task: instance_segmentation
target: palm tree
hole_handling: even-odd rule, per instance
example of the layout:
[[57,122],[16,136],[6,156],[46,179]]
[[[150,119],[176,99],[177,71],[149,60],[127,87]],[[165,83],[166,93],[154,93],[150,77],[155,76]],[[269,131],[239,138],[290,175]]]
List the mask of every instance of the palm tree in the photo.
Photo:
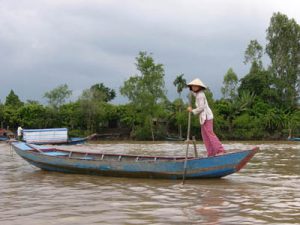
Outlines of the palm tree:
[[180,74],[182,75],[178,75],[174,81],[173,83],[174,85],[177,89],[177,93],[179,94],[179,98],[181,99],[181,93],[186,86],[187,86],[186,81],[187,80],[183,78],[184,74]]
[[[173,83],[176,88],[177,88],[177,92],[179,95],[179,99],[180,101],[178,102],[182,103],[181,94],[183,90],[187,85],[186,83],[186,79],[183,78],[184,74],[181,74],[177,76]],[[182,126],[180,123],[178,128],[179,132],[179,137],[182,138]],[[179,104],[178,107],[179,114],[181,113],[182,109],[182,104]]]

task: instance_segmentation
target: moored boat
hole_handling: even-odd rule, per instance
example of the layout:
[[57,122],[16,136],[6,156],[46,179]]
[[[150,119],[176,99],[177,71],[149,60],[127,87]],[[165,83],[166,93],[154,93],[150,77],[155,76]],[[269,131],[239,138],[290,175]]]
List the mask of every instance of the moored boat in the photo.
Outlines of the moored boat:
[[69,138],[68,135],[68,129],[66,128],[49,128],[47,129],[23,129],[23,140],[27,143],[35,144],[40,145],[47,145],[51,144],[56,145],[72,145],[85,143],[87,140],[87,138],[75,137],[77,138]]
[[6,136],[0,136],[0,141],[6,141],[10,139]]
[[[16,152],[16,153],[31,164],[44,170],[72,173],[92,174],[106,176],[129,177],[152,178],[182,179],[185,157],[146,156],[118,154],[109,154],[89,152],[81,152],[65,150],[44,146],[40,146],[29,144],[22,142],[16,142],[11,144]],[[187,163],[185,179],[214,178],[219,178],[236,172],[243,168],[250,159],[260,150],[257,147],[252,149],[233,152],[217,156],[200,158],[190,157],[187,159]]]
[[187,139],[181,137],[175,136],[166,136],[165,139],[167,141],[183,141]]
[[289,137],[288,140],[291,141],[300,141],[300,138],[296,137]]
[[5,141],[9,140],[9,139],[14,137],[14,135],[11,131],[1,128],[0,129],[0,141]]

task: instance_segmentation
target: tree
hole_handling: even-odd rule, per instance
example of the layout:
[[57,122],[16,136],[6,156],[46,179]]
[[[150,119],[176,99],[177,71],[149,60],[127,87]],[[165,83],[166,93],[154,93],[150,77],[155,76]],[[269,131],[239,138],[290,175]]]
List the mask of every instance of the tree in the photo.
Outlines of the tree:
[[79,101],[75,101],[77,102],[72,102],[65,104],[63,104],[60,108],[59,113],[59,117],[61,120],[61,126],[71,128],[69,129],[73,129],[84,130],[84,126],[83,119],[82,115]]
[[279,13],[274,13],[271,19],[270,24],[267,30],[267,42],[266,51],[269,56],[271,60],[271,64],[270,69],[272,74],[274,78],[274,85],[277,92],[280,93],[280,100],[279,105],[285,108],[296,108],[298,101],[300,93],[299,89],[300,87],[300,41],[300,27],[294,19],[289,19],[286,15]]
[[178,75],[174,81],[173,83],[174,85],[177,89],[177,93],[179,94],[179,98],[181,98],[181,94],[184,88],[186,88],[187,85],[186,80],[187,79],[183,78],[184,74],[180,74],[182,75]]
[[140,75],[134,75],[124,82],[124,85],[120,89],[121,94],[129,99],[139,113],[136,114],[136,117],[139,123],[139,127],[143,132],[147,132],[147,130],[151,130],[152,139],[154,140],[154,135],[153,120],[158,118],[162,110],[162,104],[166,98],[165,92],[164,73],[164,69],[162,64],[156,64],[152,56],[147,54],[147,52],[140,52],[136,59],[136,63],[137,69],[140,73]]
[[116,97],[116,94],[114,90],[107,87],[102,83],[91,86],[91,88],[90,88],[93,93],[93,97],[96,99],[100,99],[98,100],[108,102],[112,100]]
[[83,122],[84,125],[85,123],[86,128],[90,133],[98,131],[102,123],[105,119],[105,114],[106,114],[104,109],[105,103],[112,100],[116,95],[114,90],[107,87],[102,83],[93,85],[88,89],[84,90],[78,101],[80,110],[79,110],[82,116]]
[[56,108],[57,108],[63,104],[66,100],[68,98],[72,95],[72,91],[70,90],[69,89],[67,84],[63,84],[65,85],[61,85],[48,92],[47,91],[44,95],[44,97],[48,99],[48,103],[51,107]]
[[258,40],[251,40],[245,52],[244,57],[244,62],[245,64],[250,62],[253,66],[254,63],[261,68],[262,68],[262,63],[261,59],[263,55],[263,47],[256,41]]
[[287,114],[287,120],[286,124],[289,131],[289,137],[293,137],[293,132],[295,132],[299,134],[300,134],[300,110],[294,110],[296,111]]
[[184,74],[182,74],[177,76],[173,83],[176,88],[177,88],[177,92],[179,95],[179,100],[174,102],[174,104],[178,110],[177,110],[179,115],[177,116],[176,117],[176,121],[178,125],[179,135],[180,139],[182,136],[182,112],[182,108],[183,102],[181,98],[181,94],[183,90],[183,89],[187,87],[186,79],[183,78]]
[[90,132],[96,132],[98,128],[103,116],[103,110],[101,106],[101,100],[100,102],[98,98],[95,98],[94,92],[91,88],[89,89],[84,90],[78,101],[80,106],[80,111],[82,116],[82,120],[83,120],[87,130]]
[[274,108],[276,107],[272,108],[271,108],[265,112],[264,113],[262,121],[263,125],[268,132],[272,134],[273,134],[277,131],[281,131],[284,128],[285,124],[285,114],[283,110],[279,108]]
[[217,107],[220,114],[222,114],[227,121],[228,123],[228,128],[229,132],[233,132],[233,120],[243,112],[244,112],[249,109],[249,108],[254,101],[255,97],[255,95],[247,91],[244,91],[233,99],[222,99],[219,103],[218,101]]
[[238,93],[240,94],[245,91],[249,91],[248,92],[253,94],[258,98],[262,99],[265,102],[269,104],[275,105],[278,101],[278,99],[279,93],[277,93],[273,86],[273,80],[271,76],[270,71],[266,70],[265,70],[259,66],[254,61],[250,69],[250,72],[240,80],[240,85],[238,88]]
[[25,127],[28,128],[45,128],[46,122],[47,121],[46,110],[42,105],[33,103],[35,104],[26,104],[18,110],[18,116],[20,124]]
[[223,82],[223,86],[221,89],[222,94],[224,99],[232,99],[236,96],[237,92],[238,79],[236,74],[235,73],[232,68],[229,68],[229,69],[225,75],[224,78]]
[[240,93],[244,91],[250,91],[248,92],[253,93],[257,96],[258,96],[262,93],[264,89],[268,89],[271,85],[269,77],[269,73],[263,69],[262,63],[261,59],[263,54],[263,47],[256,41],[258,40],[251,40],[244,54],[244,64],[251,63],[251,66],[250,71],[246,76],[241,79],[241,83],[238,89],[238,93]]
[[8,126],[12,128],[16,128],[19,124],[20,126],[20,120],[19,120],[17,112],[19,108],[21,108],[24,104],[14,92],[12,89],[6,98],[6,99],[2,112],[2,117],[7,126]]
[[21,101],[20,101],[19,97],[15,94],[13,90],[12,89],[6,98],[5,105],[6,106],[10,106],[15,109],[21,107],[24,103]]

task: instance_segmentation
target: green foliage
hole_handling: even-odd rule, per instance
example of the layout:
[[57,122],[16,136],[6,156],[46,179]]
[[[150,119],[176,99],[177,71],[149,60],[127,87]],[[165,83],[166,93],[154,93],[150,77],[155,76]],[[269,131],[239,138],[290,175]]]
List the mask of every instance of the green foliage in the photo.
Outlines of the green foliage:
[[236,96],[233,100],[223,99],[221,101],[217,102],[215,107],[219,113],[223,115],[225,120],[227,120],[228,124],[228,132],[232,132],[234,124],[233,125],[233,120],[238,116],[245,111],[249,109],[254,101],[255,97],[254,95],[246,91],[245,91],[240,94],[241,95]]
[[2,111],[2,117],[7,127],[8,125],[11,128],[15,128],[19,125],[23,125],[19,123],[19,119],[17,113],[17,108],[16,110],[13,106],[9,105],[5,105]]
[[85,126],[83,127],[92,133],[96,132],[100,127],[104,116],[104,111],[102,107],[102,102],[98,100],[100,99],[95,98],[94,91],[91,89],[88,89],[84,90],[78,101],[80,107],[79,112],[80,116],[81,114],[82,121]]
[[137,62],[136,64],[137,68],[141,75],[136,75],[132,76],[126,81],[125,81],[123,86],[120,90],[121,94],[127,97],[132,102],[139,106],[143,106],[146,104],[150,106],[153,106],[163,99],[165,98],[164,81],[164,70],[162,64],[155,64],[153,58],[145,52],[140,52],[138,57],[136,58]]
[[263,55],[263,47],[256,41],[258,40],[251,40],[245,52],[244,61],[245,64],[249,62],[252,64],[256,64],[257,65],[261,68],[262,68],[262,63],[261,59]]
[[[120,90],[121,94],[129,99],[130,103],[122,105],[115,105],[107,103],[116,97],[115,91],[107,87],[102,83],[95,84],[83,92],[77,101],[66,103],[66,100],[72,93],[66,84],[60,86],[45,94],[49,104],[45,106],[35,101],[28,101],[25,105],[11,89],[4,104],[0,104],[0,123],[15,129],[20,125],[26,128],[37,128],[68,127],[70,136],[84,136],[101,131],[110,124],[117,124],[123,127],[131,129],[131,138],[141,140],[162,139],[169,134],[173,135],[178,132],[180,137],[186,135],[188,120],[187,104],[181,98],[181,94],[187,83],[182,74],[177,76],[173,83],[180,97],[172,102],[167,99],[164,80],[164,65],[155,62],[151,54],[140,52],[136,58],[137,75],[133,75],[125,81]],[[299,85],[300,55],[300,27],[295,21],[280,13],[275,13],[272,17],[267,33],[267,42],[266,51],[271,60],[271,64],[265,69],[262,64],[263,48],[256,40],[251,40],[245,52],[245,62],[251,65],[249,72],[240,80],[240,84],[234,71],[230,68],[225,75],[222,89],[223,99],[215,100],[212,93],[208,88],[205,92],[208,102],[214,113],[214,131],[222,139],[233,139],[244,140],[286,138],[288,134],[295,137],[300,135]],[[191,127],[191,134],[200,139],[200,125],[198,116],[192,116]]]
[[205,91],[205,96],[206,94],[207,101],[211,109],[214,109],[214,105],[215,101],[214,102],[213,94],[209,88],[208,87]]
[[132,135],[131,137],[138,140],[151,140],[151,138],[152,134],[150,129],[148,128],[152,125],[148,123],[147,125],[141,126],[140,125],[136,126],[131,135]]
[[242,114],[233,119],[233,128],[234,126],[233,133],[231,139],[243,140],[244,139],[250,140],[253,139],[259,139],[263,136],[264,132],[263,128],[262,128],[260,119],[253,117],[246,112]]
[[178,75],[174,81],[173,83],[174,85],[177,89],[177,93],[179,94],[179,98],[181,98],[181,94],[183,90],[183,89],[187,87],[186,79],[182,77],[185,75],[183,74],[179,75]]
[[[4,121],[4,106],[0,101],[0,124],[1,122],[4,123],[1,121]],[[1,123],[0,125],[2,125]]]
[[72,129],[68,131],[69,138],[70,137],[86,137],[90,135],[91,133],[89,131],[80,129]]
[[264,127],[268,132],[272,134],[277,130],[281,130],[284,128],[285,124],[285,114],[281,109],[277,108],[269,108],[262,117],[262,123]]
[[177,92],[179,95],[179,99],[175,100],[174,103],[176,109],[175,110],[175,115],[176,123],[178,127],[178,135],[181,139],[182,135],[183,114],[184,115],[182,112],[183,110],[183,102],[181,98],[181,94],[183,90],[183,89],[187,87],[186,79],[182,77],[185,75],[183,74],[177,76],[173,83],[176,88],[177,88]]
[[44,95],[44,97],[48,99],[48,101],[47,99],[49,105],[54,108],[58,108],[60,106],[64,103],[65,103],[66,99],[70,97],[72,95],[72,91],[70,90],[69,89],[67,84],[63,84],[65,85],[61,85],[48,92],[47,91]]
[[[140,75],[135,75],[126,80],[120,90],[121,94],[127,97],[131,101],[132,105],[135,109],[136,113],[135,123],[137,123],[139,132],[144,134],[147,129],[151,130],[152,139],[154,139],[154,129],[152,123],[153,119],[158,119],[163,110],[162,105],[166,98],[165,94],[164,71],[162,64],[156,64],[153,58],[145,52],[140,52],[138,57],[136,58],[137,64],[136,62],[137,69],[140,73]],[[136,135],[137,137],[140,135]]]
[[223,83],[223,87],[221,89],[222,94],[224,99],[234,99],[237,94],[237,90],[238,80],[237,76],[231,67],[227,72],[224,77]]
[[274,13],[271,19],[270,24],[267,30],[267,41],[266,51],[269,56],[271,60],[271,65],[270,69],[272,74],[274,78],[274,85],[277,92],[280,93],[280,99],[278,103],[281,106],[285,108],[291,108],[296,109],[300,93],[299,91],[300,83],[300,27],[294,19],[289,19],[286,15],[279,13]]
[[287,115],[287,127],[289,130],[290,135],[293,136],[293,134],[297,134],[295,135],[300,136],[300,111],[299,109],[292,112]]
[[18,112],[18,109],[24,105],[24,104],[14,92],[12,89],[8,95],[7,94],[6,100],[4,105],[2,104],[0,104],[0,114],[1,124],[2,124],[11,128],[14,128],[21,124],[20,123],[17,112]]
[[82,120],[82,115],[80,109],[80,104],[78,100],[77,102],[73,102],[62,105],[59,109],[59,111],[58,113],[61,120],[62,127],[67,127],[71,129],[82,129],[85,127]]
[[6,98],[5,105],[5,106],[9,106],[15,109],[19,108],[19,107],[23,106],[24,103],[21,101],[20,101],[19,97],[15,94],[13,90],[12,89]]
[[245,91],[249,91],[248,92],[253,94],[257,97],[272,105],[276,105],[279,94],[280,93],[277,93],[272,84],[273,84],[273,80],[269,71],[267,71],[261,68],[254,62],[251,67],[250,71],[246,76],[241,79],[241,81],[240,85],[238,89],[238,93],[240,94]]
[[96,101],[97,98],[101,103],[101,101],[108,102],[112,100],[116,97],[116,94],[114,90],[107,87],[102,83],[98,84],[96,84],[92,86],[91,86],[90,90],[91,89],[93,96],[93,97]]
[[45,128],[46,122],[47,124],[46,110],[42,105],[38,104],[25,104],[25,105],[18,109],[17,115],[18,119],[18,121],[23,127],[30,128]]
[[120,122],[123,124],[127,127],[134,128],[135,124],[135,121],[137,121],[136,116],[136,107],[135,109],[134,104],[125,104],[127,105],[122,105],[118,107],[118,113],[120,117]]

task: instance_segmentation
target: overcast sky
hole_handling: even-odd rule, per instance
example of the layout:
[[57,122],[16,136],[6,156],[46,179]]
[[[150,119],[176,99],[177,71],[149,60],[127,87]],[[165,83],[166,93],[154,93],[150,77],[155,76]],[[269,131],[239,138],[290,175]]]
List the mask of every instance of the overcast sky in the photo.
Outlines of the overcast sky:
[[135,59],[139,51],[146,51],[152,53],[156,63],[164,64],[165,71],[165,80],[168,97],[172,100],[177,97],[176,89],[172,84],[177,75],[183,73],[188,81],[198,77],[211,88],[215,98],[221,97],[220,91],[224,75],[231,66],[240,79],[248,72],[249,67],[243,64],[243,58],[244,52],[250,40],[257,39],[260,44],[265,45],[266,30],[273,12],[281,12],[294,19],[300,25],[300,0],[266,0],[151,0],[147,1],[139,0],[105,0],[0,0],[0,99],[3,104],[11,88],[24,102],[28,99],[44,102],[43,96],[45,92],[66,83],[73,92],[73,99],[77,98],[83,90],[97,83],[103,83],[107,86],[116,90],[117,96],[113,103],[122,103],[127,100],[119,95],[119,89],[123,82],[131,76],[137,74]]

